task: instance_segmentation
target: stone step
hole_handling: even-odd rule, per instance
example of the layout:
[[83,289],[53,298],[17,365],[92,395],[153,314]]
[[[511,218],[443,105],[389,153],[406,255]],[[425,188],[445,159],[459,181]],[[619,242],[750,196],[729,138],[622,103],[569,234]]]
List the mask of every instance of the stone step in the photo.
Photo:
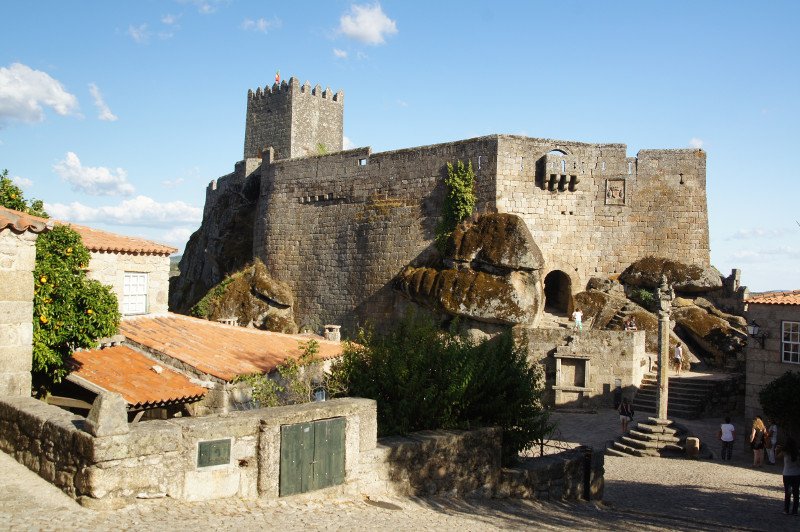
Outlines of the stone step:
[[616,440],[613,445],[613,449],[625,453],[629,455],[640,457],[649,456],[660,456],[658,452],[654,450],[650,449],[642,449],[631,447],[622,443]]
[[610,447],[609,447],[605,449],[605,454],[608,456],[627,457],[632,456],[628,454]]
[[676,429],[669,426],[659,425],[654,425],[643,422],[636,423],[636,429],[638,432],[650,434],[657,434],[674,435],[681,431]]
[[634,430],[629,430],[629,436],[640,441],[648,441],[664,443],[681,443],[682,438],[673,434],[661,433],[652,433],[642,432]]

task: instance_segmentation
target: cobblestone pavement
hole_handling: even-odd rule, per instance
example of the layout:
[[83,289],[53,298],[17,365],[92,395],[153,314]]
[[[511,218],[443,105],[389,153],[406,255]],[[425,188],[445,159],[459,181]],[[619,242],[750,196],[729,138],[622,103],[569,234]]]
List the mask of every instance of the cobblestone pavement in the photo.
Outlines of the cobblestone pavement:
[[[664,530],[800,530],[800,519],[782,514],[781,476],[777,467],[748,468],[751,458],[740,439],[732,462],[606,457],[606,490],[604,503],[541,503],[533,501],[383,498],[379,501],[348,499],[257,501],[227,500],[198,503],[164,500],[139,501],[136,505],[117,511],[87,510],[6,455],[0,452],[0,530],[243,530],[268,529],[299,530],[495,530],[499,529]],[[561,439],[566,447],[582,443],[601,448],[619,432],[616,413],[610,410],[592,414],[557,413]],[[706,442],[716,433],[717,420],[685,421]],[[744,427],[742,420],[733,420],[737,427]]]

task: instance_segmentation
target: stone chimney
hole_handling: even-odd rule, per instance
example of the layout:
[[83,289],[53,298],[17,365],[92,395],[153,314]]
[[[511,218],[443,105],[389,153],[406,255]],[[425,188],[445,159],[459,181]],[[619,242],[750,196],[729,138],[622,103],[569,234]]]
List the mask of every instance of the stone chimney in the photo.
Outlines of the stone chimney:
[[341,338],[340,332],[341,326],[339,325],[332,325],[324,325],[324,338],[329,341],[340,342]]

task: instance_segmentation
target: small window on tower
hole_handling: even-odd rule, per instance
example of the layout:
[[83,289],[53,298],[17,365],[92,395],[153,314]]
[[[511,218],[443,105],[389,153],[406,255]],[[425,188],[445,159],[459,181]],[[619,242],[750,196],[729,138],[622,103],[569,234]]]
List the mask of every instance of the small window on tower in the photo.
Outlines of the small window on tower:
[[361,166],[366,166],[367,164],[367,158],[361,158],[359,159],[358,160],[358,165]]

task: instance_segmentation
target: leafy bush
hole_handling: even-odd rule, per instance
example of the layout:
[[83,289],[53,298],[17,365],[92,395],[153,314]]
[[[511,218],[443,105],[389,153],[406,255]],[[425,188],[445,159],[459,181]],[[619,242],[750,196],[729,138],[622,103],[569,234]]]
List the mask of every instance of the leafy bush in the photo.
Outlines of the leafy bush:
[[66,226],[57,226],[39,235],[36,242],[36,265],[34,271],[33,356],[33,370],[38,380],[45,386],[53,382],[59,382],[68,371],[66,363],[75,349],[96,347],[96,340],[116,334],[119,321],[118,301],[111,289],[95,280],[88,279],[85,272],[90,256],[78,233]]
[[781,426],[793,431],[800,431],[800,402],[798,398],[800,394],[800,372],[788,371],[765,386],[759,393],[759,399],[765,415],[773,419]]
[[630,295],[632,299],[640,304],[644,307],[649,309],[654,306],[657,300],[656,294],[652,291],[645,288],[637,288],[632,290]]
[[43,210],[43,202],[39,200],[26,201],[24,197],[21,189],[8,178],[8,170],[6,169],[0,173],[0,205],[10,209],[45,218],[48,218],[48,214]]
[[386,335],[380,335],[369,329],[360,330],[356,342],[346,344],[343,357],[332,368],[333,378],[347,395],[376,399],[378,406],[378,430],[381,435],[404,434],[415,431],[431,429],[464,429],[474,426],[499,426],[503,428],[503,460],[509,463],[524,449],[552,428],[548,422],[548,415],[541,405],[543,375],[527,362],[526,353],[516,346],[510,332],[477,344],[466,337],[441,331],[430,319],[410,314]]
[[466,167],[463,162],[459,160],[454,167],[451,163],[447,163],[447,176],[444,181],[447,191],[442,209],[442,216],[436,231],[436,242],[441,250],[449,236],[459,223],[472,215],[477,199],[475,192],[475,175],[470,161]]

